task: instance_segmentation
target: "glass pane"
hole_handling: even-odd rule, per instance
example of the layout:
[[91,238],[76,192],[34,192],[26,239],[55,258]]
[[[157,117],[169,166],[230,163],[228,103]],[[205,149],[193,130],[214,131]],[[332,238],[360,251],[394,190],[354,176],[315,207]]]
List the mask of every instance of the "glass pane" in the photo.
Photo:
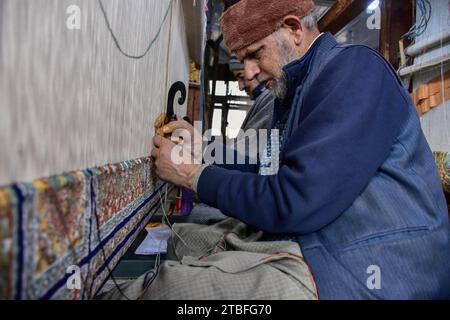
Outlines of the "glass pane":
[[247,111],[243,110],[230,110],[228,114],[228,124],[226,132],[228,138],[236,138],[243,123],[247,114]]
[[220,136],[221,134],[221,130],[222,114],[222,110],[220,109],[214,109],[212,123],[212,130],[211,132],[212,136]]

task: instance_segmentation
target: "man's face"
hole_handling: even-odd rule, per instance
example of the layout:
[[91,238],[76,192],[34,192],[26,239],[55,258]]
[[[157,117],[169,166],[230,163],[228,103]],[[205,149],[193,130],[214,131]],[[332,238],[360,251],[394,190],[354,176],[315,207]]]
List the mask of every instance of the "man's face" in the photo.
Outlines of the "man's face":
[[288,36],[286,36],[283,28],[271,35],[251,45],[236,52],[237,56],[245,64],[245,77],[250,80],[255,79],[267,88],[273,90],[276,97],[280,99],[284,98],[287,84],[282,69],[285,65],[297,58],[294,44],[292,44]]
[[232,71],[237,80],[239,85],[239,90],[244,91],[253,99],[252,93],[256,88],[259,84],[259,83],[256,79],[250,80],[250,81],[246,79],[244,70],[240,70],[236,71]]

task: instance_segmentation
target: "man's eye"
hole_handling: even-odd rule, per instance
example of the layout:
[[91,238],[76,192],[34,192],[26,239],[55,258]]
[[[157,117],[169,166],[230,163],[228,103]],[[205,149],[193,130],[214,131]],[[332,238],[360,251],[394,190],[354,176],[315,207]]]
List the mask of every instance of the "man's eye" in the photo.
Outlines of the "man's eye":
[[256,51],[258,52],[254,52],[252,55],[252,58],[258,60],[260,57],[261,56],[260,51]]
[[249,57],[251,59],[259,60],[261,57],[261,55],[262,49],[258,49],[258,50],[250,54]]

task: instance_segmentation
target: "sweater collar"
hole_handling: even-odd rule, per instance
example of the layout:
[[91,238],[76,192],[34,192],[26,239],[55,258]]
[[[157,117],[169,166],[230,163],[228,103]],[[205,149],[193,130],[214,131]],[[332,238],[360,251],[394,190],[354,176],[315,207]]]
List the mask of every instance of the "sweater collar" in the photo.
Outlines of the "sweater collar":
[[253,90],[252,94],[253,100],[259,99],[257,98],[266,90],[264,86],[261,84],[260,84]]
[[329,41],[331,37],[334,41],[334,37],[329,33],[321,33],[312,43],[306,53],[299,59],[295,60],[283,67],[283,71],[286,77],[288,86],[287,90],[286,95],[281,104],[281,105],[290,106],[289,102],[291,101],[295,93],[297,87],[301,84],[308,73],[311,63],[318,49],[324,41]]

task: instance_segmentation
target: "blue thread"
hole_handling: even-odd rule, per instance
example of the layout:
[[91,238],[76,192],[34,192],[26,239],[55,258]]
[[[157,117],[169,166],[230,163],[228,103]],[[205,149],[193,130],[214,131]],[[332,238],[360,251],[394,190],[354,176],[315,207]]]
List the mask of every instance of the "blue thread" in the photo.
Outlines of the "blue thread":
[[[113,258],[120,250],[126,243],[132,235],[136,233],[137,230],[141,224],[146,218],[148,214],[144,216],[143,216],[139,222],[127,236],[122,242],[113,252],[110,256],[98,270],[96,273],[96,276],[100,275],[106,268],[106,267]],[[112,269],[110,274],[108,274],[103,282],[96,291],[94,295],[95,296],[103,287],[113,271],[114,271],[117,266],[117,264],[113,270]],[[149,211],[149,213],[153,211],[159,204],[158,200],[152,207]]]
[[17,184],[13,184],[12,188],[16,194],[18,202],[17,208],[18,210],[18,224],[17,222],[18,228],[18,261],[16,285],[16,291],[15,300],[23,300],[22,294],[23,278],[22,280],[23,275],[24,263],[24,243],[23,220],[23,214],[24,196],[21,190]]
[[143,54],[139,55],[132,55],[125,52],[123,50],[119,43],[119,42],[113,31],[106,13],[106,11],[103,4],[101,0],[98,0],[99,5],[102,13],[104,17],[106,25],[117,48],[123,55],[129,58],[134,59],[140,59],[146,56],[148,52],[149,52],[153,45],[159,37],[162,30],[162,28],[167,18],[169,13],[172,6],[173,0],[171,0],[161,23],[155,36],[152,40]]
[[[89,190],[91,202],[90,204],[91,206],[91,214],[89,220],[89,225],[88,246],[88,256],[92,255],[91,254],[92,246],[91,240],[92,232],[92,219],[94,212],[93,213],[93,208],[95,208],[95,201],[94,188],[93,181],[94,173],[89,169],[86,170],[86,175],[89,179],[90,191]],[[88,266],[87,275],[89,275],[90,271],[90,266],[91,262],[89,259]],[[86,292],[85,287],[83,287],[83,290],[82,299],[84,299]]]

